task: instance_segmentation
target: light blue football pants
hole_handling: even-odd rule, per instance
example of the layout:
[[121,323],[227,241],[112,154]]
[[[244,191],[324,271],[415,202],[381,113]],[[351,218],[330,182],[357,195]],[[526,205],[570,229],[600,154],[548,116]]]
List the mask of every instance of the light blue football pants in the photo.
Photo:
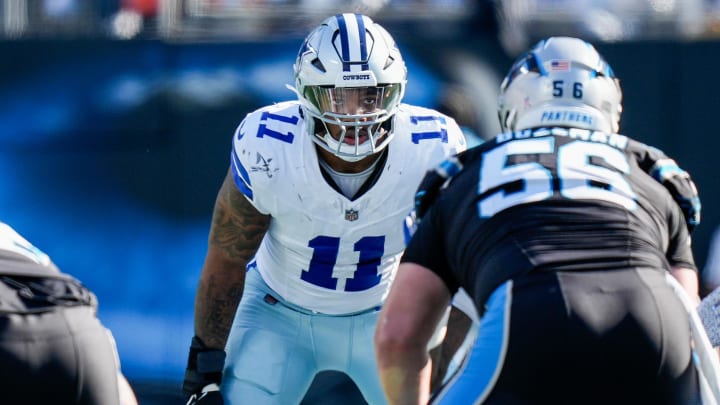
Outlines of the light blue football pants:
[[352,378],[368,403],[372,405],[381,405],[386,403],[377,372],[373,339],[379,308],[349,316],[331,316],[311,313],[281,300],[278,294],[269,288],[254,267],[250,267],[247,274],[243,296],[237,311],[226,347],[227,355],[221,389],[226,404],[279,405],[292,405],[300,403],[316,373],[325,370],[337,370],[345,373]]

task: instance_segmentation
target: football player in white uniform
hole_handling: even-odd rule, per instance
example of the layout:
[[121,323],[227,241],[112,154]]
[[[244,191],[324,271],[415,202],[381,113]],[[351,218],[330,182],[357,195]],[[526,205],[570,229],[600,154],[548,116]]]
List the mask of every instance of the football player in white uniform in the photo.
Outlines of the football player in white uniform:
[[294,68],[297,99],[268,106],[248,114],[233,135],[230,169],[217,197],[209,238],[209,246],[196,297],[195,326],[183,391],[196,403],[230,403],[298,405],[318,371],[335,370],[349,374],[368,403],[375,405],[386,403],[375,366],[373,336],[377,318],[405,245],[404,217],[413,209],[415,191],[427,170],[466,147],[461,129],[452,118],[430,109],[400,103],[406,86],[406,67],[397,46],[387,31],[367,17],[354,13],[330,17],[308,35],[299,52]]

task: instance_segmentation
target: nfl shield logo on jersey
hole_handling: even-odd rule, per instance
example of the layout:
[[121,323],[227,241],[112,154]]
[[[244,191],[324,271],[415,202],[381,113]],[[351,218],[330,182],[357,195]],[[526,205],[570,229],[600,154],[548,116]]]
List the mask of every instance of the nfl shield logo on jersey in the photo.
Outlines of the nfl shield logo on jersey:
[[349,210],[345,210],[345,219],[348,221],[356,221],[359,217],[359,211],[352,209],[347,209]]

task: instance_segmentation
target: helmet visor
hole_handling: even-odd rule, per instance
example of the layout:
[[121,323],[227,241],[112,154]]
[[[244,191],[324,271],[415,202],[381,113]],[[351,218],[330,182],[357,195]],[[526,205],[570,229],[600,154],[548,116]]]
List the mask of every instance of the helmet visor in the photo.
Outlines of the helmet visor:
[[378,117],[390,114],[399,103],[401,96],[401,84],[397,83],[372,87],[357,87],[353,88],[310,86],[306,86],[304,96],[317,110],[322,115],[340,116],[357,117],[369,116]]

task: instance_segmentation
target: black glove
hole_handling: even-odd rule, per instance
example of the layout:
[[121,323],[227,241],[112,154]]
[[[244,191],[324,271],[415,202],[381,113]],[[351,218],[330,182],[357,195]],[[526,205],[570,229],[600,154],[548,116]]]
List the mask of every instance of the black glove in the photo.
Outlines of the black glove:
[[691,232],[700,224],[701,216],[701,204],[697,188],[688,172],[680,168],[675,161],[665,156],[663,152],[656,148],[647,148],[647,152],[641,164],[650,175],[667,189],[684,214],[688,231]]
[[701,214],[701,204],[697,189],[694,183],[687,172],[677,168],[677,171],[668,171],[661,174],[653,173],[653,177],[663,185],[669,191],[673,198],[680,207],[684,215],[689,232],[691,232],[700,224]]
[[188,363],[182,388],[185,395],[189,397],[188,404],[219,405],[224,404],[219,390],[225,359],[225,351],[208,348],[196,335],[192,339],[189,354]]
[[457,156],[449,158],[432,170],[428,171],[419,186],[415,195],[415,220],[419,223],[435,200],[441,188],[448,180],[462,169],[463,165]]

